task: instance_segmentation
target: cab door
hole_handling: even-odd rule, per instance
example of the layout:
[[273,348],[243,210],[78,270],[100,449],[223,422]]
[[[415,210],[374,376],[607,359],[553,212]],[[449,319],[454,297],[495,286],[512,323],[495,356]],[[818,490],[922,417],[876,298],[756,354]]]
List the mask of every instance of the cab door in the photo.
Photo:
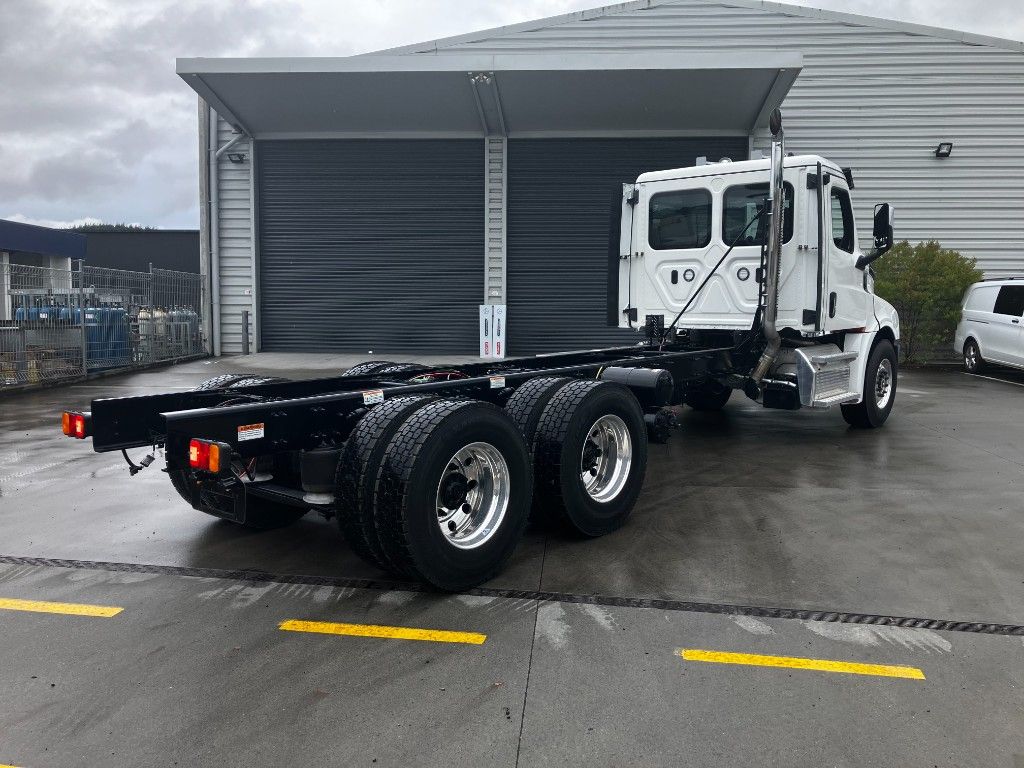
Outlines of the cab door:
[[829,332],[867,327],[870,310],[870,296],[865,288],[865,272],[854,265],[862,254],[858,242],[853,211],[849,191],[840,177],[832,175],[829,183],[824,221],[827,233],[825,240],[826,262],[824,273],[825,282],[823,294],[824,329]]

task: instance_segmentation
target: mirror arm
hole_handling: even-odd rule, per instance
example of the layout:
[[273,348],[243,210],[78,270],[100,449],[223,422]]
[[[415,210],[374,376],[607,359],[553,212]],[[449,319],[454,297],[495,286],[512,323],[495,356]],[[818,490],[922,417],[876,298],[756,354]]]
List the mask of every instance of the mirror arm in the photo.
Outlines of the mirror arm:
[[859,257],[855,265],[859,269],[864,269],[882,256],[890,250],[893,244],[891,238],[881,246],[873,249],[867,253]]

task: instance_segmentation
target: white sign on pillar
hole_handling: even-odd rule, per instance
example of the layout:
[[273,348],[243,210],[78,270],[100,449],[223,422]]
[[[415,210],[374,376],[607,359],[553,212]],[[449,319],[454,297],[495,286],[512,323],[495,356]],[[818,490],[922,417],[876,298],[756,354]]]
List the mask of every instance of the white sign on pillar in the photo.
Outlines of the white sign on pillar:
[[493,317],[493,358],[504,359],[506,352],[506,305],[500,304],[498,305],[493,305],[494,312]]
[[480,329],[480,344],[479,355],[483,358],[488,358],[493,356],[494,335],[494,326],[493,322],[494,310],[494,305],[485,305],[479,305]]

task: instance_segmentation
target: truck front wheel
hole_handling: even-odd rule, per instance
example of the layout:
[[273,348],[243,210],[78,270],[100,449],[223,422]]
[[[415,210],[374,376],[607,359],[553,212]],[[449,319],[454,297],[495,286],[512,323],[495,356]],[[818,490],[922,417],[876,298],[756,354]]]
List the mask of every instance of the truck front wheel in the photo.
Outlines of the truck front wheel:
[[869,356],[865,372],[861,403],[841,405],[841,409],[844,420],[850,425],[857,428],[876,428],[883,425],[891,412],[895,399],[897,384],[897,356],[892,343],[886,339],[882,339],[873,348]]
[[545,409],[537,426],[534,456],[537,501],[543,513],[560,516],[578,532],[591,537],[601,536],[620,527],[629,516],[640,493],[646,469],[647,453],[646,428],[641,407],[630,390],[618,384],[592,380],[577,380],[567,384],[558,391]]

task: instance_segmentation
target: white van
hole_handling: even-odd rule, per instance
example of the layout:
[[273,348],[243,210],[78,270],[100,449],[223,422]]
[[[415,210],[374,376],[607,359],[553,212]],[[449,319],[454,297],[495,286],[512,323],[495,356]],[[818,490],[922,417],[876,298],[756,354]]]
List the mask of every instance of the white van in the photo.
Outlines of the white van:
[[964,370],[977,374],[987,362],[1024,369],[1024,277],[1012,277],[986,280],[972,285],[965,294],[962,309],[961,319],[956,331],[953,350],[963,355]]

